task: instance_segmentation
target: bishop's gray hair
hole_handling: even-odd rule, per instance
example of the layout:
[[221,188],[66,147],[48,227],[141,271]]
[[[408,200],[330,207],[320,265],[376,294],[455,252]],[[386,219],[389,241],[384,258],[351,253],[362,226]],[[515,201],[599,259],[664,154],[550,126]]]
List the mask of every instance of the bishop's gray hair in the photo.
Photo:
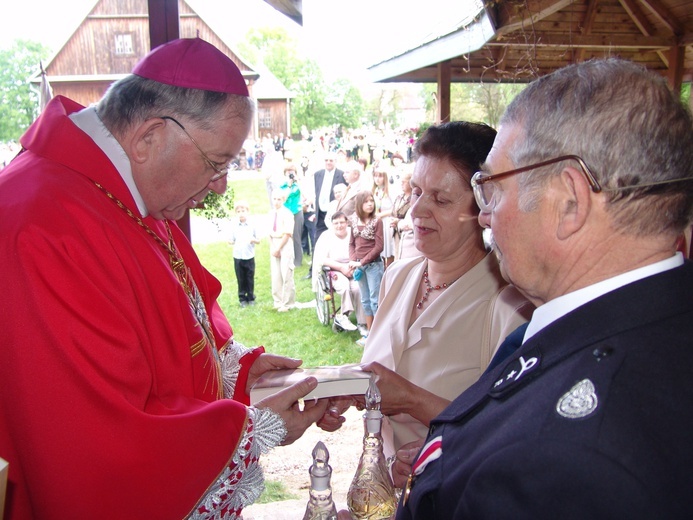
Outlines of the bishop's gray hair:
[[[238,95],[172,86],[148,79],[132,74],[114,83],[97,106],[97,114],[112,133],[118,134],[123,132],[132,125],[153,117],[172,116],[182,116],[193,121],[202,129],[211,130],[224,117],[251,118],[254,112],[254,103],[251,98]],[[227,108],[230,104],[232,108],[230,114]]]

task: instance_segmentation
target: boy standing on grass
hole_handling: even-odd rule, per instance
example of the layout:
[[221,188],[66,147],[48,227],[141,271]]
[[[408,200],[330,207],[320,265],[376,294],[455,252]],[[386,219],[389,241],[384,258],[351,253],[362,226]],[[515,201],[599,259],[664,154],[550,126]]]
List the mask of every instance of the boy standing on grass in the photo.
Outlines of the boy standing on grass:
[[270,247],[271,283],[274,306],[278,312],[285,312],[295,306],[294,265],[294,248],[292,238],[294,226],[294,214],[283,205],[286,199],[285,191],[278,189],[273,191],[272,196],[273,210],[270,215]]
[[234,222],[231,232],[230,242],[233,246],[234,269],[238,287],[238,296],[241,308],[250,305],[255,305],[254,285],[255,263],[255,245],[260,242],[255,226],[248,221],[249,211],[249,205],[246,201],[240,200],[235,203],[234,208],[237,219]]

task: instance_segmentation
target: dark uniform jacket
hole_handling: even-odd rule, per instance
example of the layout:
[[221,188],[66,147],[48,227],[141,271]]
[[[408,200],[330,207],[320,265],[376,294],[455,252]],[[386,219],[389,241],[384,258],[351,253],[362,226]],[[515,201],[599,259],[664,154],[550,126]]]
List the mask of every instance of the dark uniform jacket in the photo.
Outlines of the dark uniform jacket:
[[442,457],[429,463],[413,484],[408,502],[398,510],[397,519],[665,519],[693,519],[693,264],[688,262],[681,267],[634,282],[579,307],[536,334],[517,351],[462,394],[432,422],[429,439],[442,436]]

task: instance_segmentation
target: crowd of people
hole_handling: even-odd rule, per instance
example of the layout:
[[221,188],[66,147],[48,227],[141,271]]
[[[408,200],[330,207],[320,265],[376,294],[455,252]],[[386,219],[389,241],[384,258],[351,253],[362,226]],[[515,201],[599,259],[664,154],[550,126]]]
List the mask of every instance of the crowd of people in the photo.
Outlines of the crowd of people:
[[[321,140],[320,167],[304,168],[294,155],[296,144],[281,136],[261,162],[267,180],[273,302],[284,313],[295,303],[293,272],[308,243],[313,273],[325,266],[332,270],[343,308],[337,319],[349,331],[363,319],[363,368],[376,374],[386,426],[383,432],[393,480],[402,491],[396,519],[497,518],[689,518],[693,386],[690,382],[693,267],[688,260],[693,203],[693,119],[662,78],[624,60],[604,59],[572,65],[535,80],[510,103],[497,130],[479,123],[451,122],[429,127],[405,156],[341,157],[335,140]],[[0,455],[9,461],[7,518],[175,518],[238,518],[263,490],[261,454],[297,439],[313,423],[328,431],[339,430],[348,406],[363,407],[363,395],[298,402],[317,385],[311,377],[251,406],[248,389],[267,370],[298,367],[301,362],[242,345],[217,301],[222,286],[202,264],[175,221],[212,191],[223,193],[232,161],[239,155],[251,126],[254,108],[241,72],[221,51],[199,38],[175,40],[153,50],[95,106],[83,107],[64,97],[55,97],[21,139],[22,153],[0,173],[0,227],[5,296],[0,304],[0,381]],[[239,301],[246,307],[256,302],[253,259],[259,233],[248,217],[248,203],[238,200],[232,235]]]
[[[347,222],[345,231],[351,248],[349,256],[350,272],[333,274],[337,278],[345,275],[358,289],[358,313],[352,312],[348,301],[345,312],[339,312],[335,318],[337,330],[360,331],[361,335],[355,342],[361,346],[365,345],[378,304],[381,282],[385,269],[395,260],[419,255],[413,240],[413,225],[409,214],[411,194],[410,183],[414,162],[406,162],[397,151],[405,142],[408,147],[416,142],[402,134],[392,133],[387,141],[377,141],[384,146],[371,147],[364,158],[357,144],[345,150],[343,140],[314,138],[310,137],[295,141],[280,134],[274,138],[268,133],[264,139],[268,147],[258,174],[265,178],[272,226],[266,233],[272,244],[293,242],[293,267],[288,260],[290,253],[286,250],[281,256],[285,258],[283,270],[278,270],[279,258],[272,245],[272,292],[275,308],[282,313],[295,306],[295,290],[294,271],[308,258],[310,268],[307,277],[316,288],[316,276],[323,266],[321,254],[316,263],[314,252],[318,248],[319,238],[327,231],[330,238],[324,241],[332,244],[335,238],[332,227],[335,214],[342,213]],[[290,235],[288,229],[278,232],[274,223],[279,192],[283,194],[283,207],[291,212],[294,224]],[[298,166],[294,158],[299,153],[308,167]],[[245,307],[247,298],[239,290],[239,303]],[[334,134],[326,131],[325,136]]]

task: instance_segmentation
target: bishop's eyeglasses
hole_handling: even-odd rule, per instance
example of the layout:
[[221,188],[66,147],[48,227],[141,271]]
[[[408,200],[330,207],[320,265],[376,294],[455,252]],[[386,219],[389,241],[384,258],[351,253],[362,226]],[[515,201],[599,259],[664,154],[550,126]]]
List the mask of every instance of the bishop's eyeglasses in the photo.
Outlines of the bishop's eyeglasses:
[[234,170],[238,167],[233,163],[229,163],[225,164],[212,161],[199,145],[196,140],[192,137],[181,123],[174,118],[169,116],[162,116],[161,119],[170,120],[180,127],[186,135],[199,151],[203,159],[207,164],[215,173],[209,181],[211,183],[219,180],[227,175],[232,170]]

